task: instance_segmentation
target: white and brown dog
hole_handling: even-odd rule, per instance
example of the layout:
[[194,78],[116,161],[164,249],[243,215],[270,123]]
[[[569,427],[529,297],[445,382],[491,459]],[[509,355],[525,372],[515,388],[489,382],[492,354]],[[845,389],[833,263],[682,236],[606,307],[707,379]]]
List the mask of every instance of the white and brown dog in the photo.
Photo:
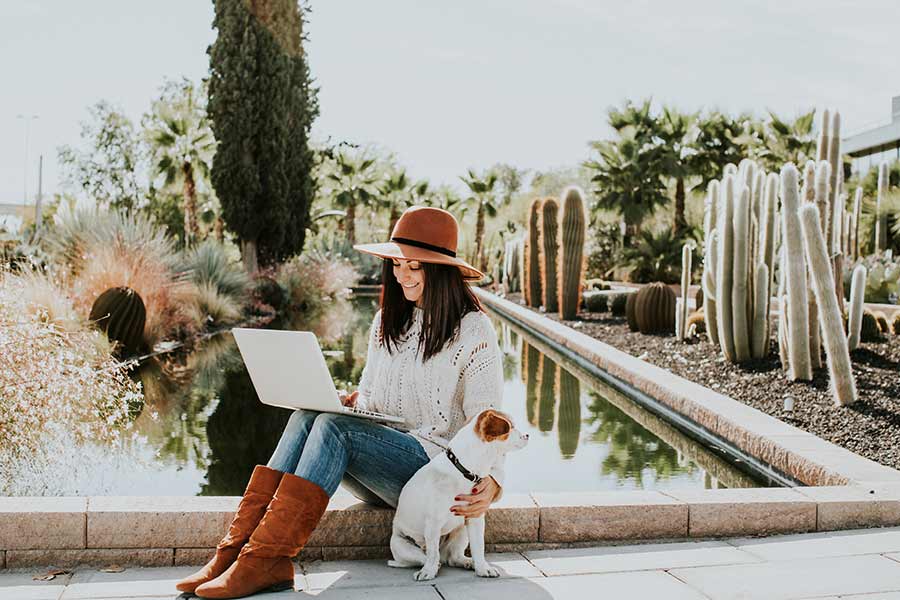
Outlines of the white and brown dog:
[[[434,579],[442,562],[454,567],[473,569],[479,577],[497,577],[500,573],[486,561],[484,555],[484,517],[468,518],[451,513],[457,495],[470,493],[473,483],[486,476],[499,459],[509,451],[524,448],[529,437],[515,429],[508,415],[489,408],[469,421],[451,440],[446,451],[435,456],[408,481],[401,492],[393,523],[393,530],[390,545],[394,560],[387,562],[390,567],[422,567],[413,577],[419,581]],[[466,546],[471,546],[471,559],[464,555]]]

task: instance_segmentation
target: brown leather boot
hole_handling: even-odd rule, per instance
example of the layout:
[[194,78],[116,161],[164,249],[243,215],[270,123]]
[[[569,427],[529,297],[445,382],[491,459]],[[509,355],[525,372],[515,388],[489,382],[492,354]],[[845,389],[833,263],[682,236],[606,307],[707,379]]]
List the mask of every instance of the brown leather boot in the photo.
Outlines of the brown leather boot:
[[325,491],[315,483],[291,474],[285,474],[264,516],[235,561],[227,570],[215,579],[197,587],[194,593],[201,598],[216,599],[226,599],[239,598],[259,592],[270,592],[293,589],[294,569],[291,560],[304,546],[327,508],[329,497]]
[[217,546],[215,555],[204,567],[194,574],[180,581],[175,587],[182,592],[193,593],[198,586],[215,578],[224,572],[236,559],[241,549],[250,537],[264,514],[281,480],[283,473],[258,464],[254,470],[232,522],[227,533]]

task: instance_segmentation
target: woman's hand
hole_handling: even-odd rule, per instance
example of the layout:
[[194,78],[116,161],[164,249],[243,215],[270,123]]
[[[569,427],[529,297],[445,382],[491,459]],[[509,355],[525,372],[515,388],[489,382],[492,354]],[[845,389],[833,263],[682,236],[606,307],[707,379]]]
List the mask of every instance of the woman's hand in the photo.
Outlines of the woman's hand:
[[487,511],[490,505],[496,497],[500,490],[499,484],[490,476],[483,479],[473,487],[473,491],[471,495],[457,495],[454,500],[465,502],[466,504],[455,505],[450,508],[451,513],[468,518],[477,518],[483,516]]
[[349,395],[342,391],[338,391],[338,396],[343,406],[351,407],[355,407],[359,393],[358,389]]

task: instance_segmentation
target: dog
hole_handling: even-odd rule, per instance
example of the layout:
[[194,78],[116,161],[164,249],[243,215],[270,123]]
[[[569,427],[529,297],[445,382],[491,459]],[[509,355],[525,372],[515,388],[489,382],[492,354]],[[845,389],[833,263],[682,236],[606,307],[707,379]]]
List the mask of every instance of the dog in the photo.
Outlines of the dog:
[[[436,576],[441,564],[473,570],[478,577],[498,577],[500,572],[488,563],[484,556],[484,517],[468,518],[451,513],[450,508],[459,503],[454,499],[457,495],[470,493],[474,483],[486,476],[496,462],[509,451],[523,448],[528,443],[528,436],[515,429],[509,415],[493,409],[486,409],[468,422],[451,440],[446,451],[435,456],[408,481],[401,491],[394,519],[390,546],[393,558],[387,565],[400,568],[423,567],[413,575],[416,581],[432,580]],[[471,559],[464,554],[467,544],[471,549]]]

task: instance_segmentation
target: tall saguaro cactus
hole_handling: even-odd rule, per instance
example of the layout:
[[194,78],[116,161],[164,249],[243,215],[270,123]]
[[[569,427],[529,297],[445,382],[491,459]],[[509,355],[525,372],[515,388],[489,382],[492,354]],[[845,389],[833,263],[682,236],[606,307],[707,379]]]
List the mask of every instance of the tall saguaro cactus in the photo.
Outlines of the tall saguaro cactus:
[[707,333],[711,343],[718,346],[719,340],[716,313],[716,264],[718,241],[717,225],[719,196],[719,182],[714,180],[709,183],[707,190],[707,196],[705,207],[704,227],[705,234],[703,276],[701,284],[704,296],[703,303]]
[[787,306],[787,329],[785,338],[789,363],[789,377],[794,380],[812,380],[812,373],[809,344],[808,295],[806,268],[800,231],[799,211],[800,205],[797,168],[791,163],[787,163],[781,170],[782,228],[783,251],[782,256],[782,275],[785,279],[785,288],[788,299]]
[[535,307],[539,306],[542,298],[542,293],[540,279],[539,234],[539,220],[542,200],[537,198],[530,204],[528,230],[525,237],[524,258],[524,278],[523,285],[525,301],[528,306]]
[[864,298],[867,270],[865,266],[861,264],[856,266],[852,274],[851,281],[850,302],[848,324],[848,342],[849,350],[852,351],[859,347],[861,332],[863,308],[864,308]]
[[878,252],[885,249],[887,245],[887,215],[883,205],[884,194],[887,193],[889,185],[887,162],[882,162],[879,167],[877,186],[876,208],[875,241],[875,251]]
[[586,236],[586,214],[582,191],[576,186],[570,186],[562,192],[562,206],[559,219],[560,238],[559,259],[559,306],[561,319],[570,320],[576,317],[582,289],[585,264],[584,248]]
[[836,403],[840,405],[849,405],[857,400],[856,388],[851,366],[847,339],[844,334],[841,315],[835,294],[832,267],[827,251],[826,240],[820,228],[820,219],[817,206],[806,205],[799,209],[799,218],[804,246],[806,251],[813,288],[819,308],[822,330],[831,382],[832,392]]
[[558,251],[559,243],[558,210],[559,206],[556,200],[552,198],[546,198],[541,205],[539,224],[540,272],[541,276],[542,302],[547,312],[554,312],[558,310]]

